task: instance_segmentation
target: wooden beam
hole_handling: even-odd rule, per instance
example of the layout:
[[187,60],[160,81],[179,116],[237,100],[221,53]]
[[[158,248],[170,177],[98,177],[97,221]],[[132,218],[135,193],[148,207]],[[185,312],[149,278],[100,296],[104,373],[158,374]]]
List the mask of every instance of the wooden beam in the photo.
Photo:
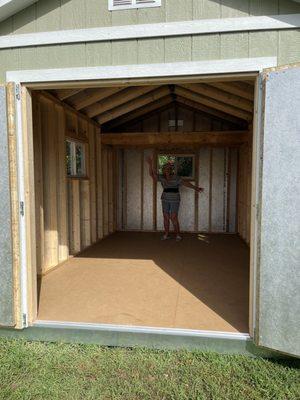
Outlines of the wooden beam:
[[247,84],[243,82],[210,82],[209,85],[210,86],[220,89],[224,91],[241,97],[252,101],[254,100],[254,89],[252,88]]
[[108,111],[96,119],[101,124],[102,124],[118,117],[129,112],[137,109],[143,106],[153,102],[169,94],[169,87],[162,87],[155,90],[129,102],[121,105],[117,107],[110,111]]
[[121,147],[145,147],[168,146],[192,146],[215,145],[229,145],[231,146],[240,145],[248,141],[249,137],[249,131],[212,131],[210,132],[184,132],[144,133],[137,132],[133,133],[115,133],[101,134],[101,143],[104,145],[109,145]]
[[130,124],[138,122],[145,118],[149,118],[157,113],[166,109],[170,107],[171,103],[173,102],[173,98],[169,95],[156,101],[152,103],[123,116],[122,116],[116,120],[114,120],[110,123],[104,126],[106,131],[125,125],[129,122]]
[[231,122],[235,124],[241,125],[241,123],[245,123],[245,121],[223,112],[215,109],[196,102],[194,101],[181,96],[177,96],[176,99],[179,103],[189,106],[195,109],[200,111]]
[[251,113],[253,112],[253,102],[238,96],[210,86],[206,84],[187,84],[181,86],[200,94],[214,99],[227,104],[232,105],[240,109],[247,111]]
[[128,102],[154,90],[158,88],[158,86],[143,86],[141,87],[132,87],[123,89],[121,93],[118,93],[109,97],[109,98],[98,103],[93,104],[83,111],[91,118],[97,116]]
[[89,89],[87,89],[82,91],[75,97],[77,98],[72,99],[72,105],[76,110],[80,110],[106,98],[124,89],[124,87],[113,87],[109,88]]
[[183,87],[175,86],[175,93],[181,96],[189,99],[209,107],[236,117],[247,121],[251,121],[253,117],[251,113],[239,109],[235,107],[205,96],[194,91],[192,91]]
[[55,91],[58,98],[58,99],[62,101],[65,100],[70,97],[82,91],[82,89],[78,88],[74,89],[65,89],[57,90]]

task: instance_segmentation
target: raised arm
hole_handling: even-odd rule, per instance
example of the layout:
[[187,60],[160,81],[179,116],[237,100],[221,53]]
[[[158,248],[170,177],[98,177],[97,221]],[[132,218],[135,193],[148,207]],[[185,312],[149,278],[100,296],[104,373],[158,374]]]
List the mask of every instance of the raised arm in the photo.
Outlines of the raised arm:
[[146,160],[149,166],[149,173],[153,180],[156,182],[158,181],[158,176],[155,170],[153,163],[153,158],[149,156]]
[[195,185],[194,185],[188,181],[184,180],[182,181],[182,185],[192,189],[198,192],[203,192],[204,190],[204,189]]

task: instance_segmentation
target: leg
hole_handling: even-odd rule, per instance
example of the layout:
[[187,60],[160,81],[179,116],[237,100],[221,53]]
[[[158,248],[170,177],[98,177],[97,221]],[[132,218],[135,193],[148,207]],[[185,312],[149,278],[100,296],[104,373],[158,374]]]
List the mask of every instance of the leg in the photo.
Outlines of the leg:
[[163,213],[164,223],[164,228],[166,238],[168,236],[169,236],[170,219],[170,214],[165,212]]
[[176,212],[172,212],[174,213],[171,213],[170,217],[174,228],[174,231],[177,237],[178,236],[180,235],[180,228],[178,218],[178,214]]
[[169,203],[165,201],[162,201],[162,207],[164,223],[164,232],[165,230],[164,236],[166,239],[169,235],[170,219]]

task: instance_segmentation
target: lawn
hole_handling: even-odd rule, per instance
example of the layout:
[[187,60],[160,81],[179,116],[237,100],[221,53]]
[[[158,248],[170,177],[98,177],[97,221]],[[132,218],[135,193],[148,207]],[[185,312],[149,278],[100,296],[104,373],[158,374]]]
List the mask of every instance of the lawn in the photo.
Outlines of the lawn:
[[40,343],[0,339],[0,399],[39,399],[43,400],[112,399],[132,400],[137,399],[199,399],[254,400],[262,399],[266,400],[270,399],[279,400],[300,399],[300,373],[298,361],[281,361],[258,359],[242,356],[222,355],[214,353],[179,351],[166,351],[138,349],[107,348],[94,345]]

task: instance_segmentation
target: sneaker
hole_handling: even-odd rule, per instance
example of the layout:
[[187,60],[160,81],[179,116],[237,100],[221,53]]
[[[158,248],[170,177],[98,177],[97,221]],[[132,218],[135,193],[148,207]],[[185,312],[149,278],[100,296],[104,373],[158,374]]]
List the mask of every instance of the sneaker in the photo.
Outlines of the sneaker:
[[170,239],[170,236],[166,235],[163,235],[161,238],[162,242],[163,241]]
[[176,241],[178,242],[182,240],[182,237],[179,235],[176,236]]

